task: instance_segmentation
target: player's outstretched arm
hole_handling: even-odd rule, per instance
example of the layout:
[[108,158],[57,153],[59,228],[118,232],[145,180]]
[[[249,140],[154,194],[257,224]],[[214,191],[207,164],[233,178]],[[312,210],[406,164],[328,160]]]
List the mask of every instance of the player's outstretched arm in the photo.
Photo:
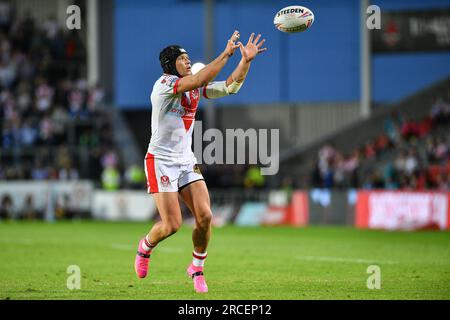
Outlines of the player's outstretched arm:
[[242,56],[242,57],[238,65],[226,81],[221,81],[209,83],[205,88],[204,86],[203,94],[206,98],[213,99],[220,98],[232,94],[236,94],[240,89],[246,77],[253,59],[259,54],[267,50],[267,48],[261,48],[265,41],[265,39],[259,41],[261,36],[260,34],[254,39],[254,33],[252,33],[245,48],[241,42],[238,42]]
[[225,65],[228,61],[230,56],[232,56],[234,52],[240,45],[235,43],[239,38],[239,32],[235,31],[229,40],[225,49],[217,58],[207,65],[200,71],[197,74],[184,77],[179,80],[177,88],[177,93],[185,92],[205,86],[215,78]]
[[250,67],[252,61],[258,54],[263,52],[267,50],[267,48],[261,48],[265,41],[265,38],[260,41],[261,35],[260,33],[255,39],[254,36],[256,35],[252,32],[245,47],[240,41],[238,43],[242,57],[237,67],[227,79],[226,84],[231,94],[237,93],[246,77]]

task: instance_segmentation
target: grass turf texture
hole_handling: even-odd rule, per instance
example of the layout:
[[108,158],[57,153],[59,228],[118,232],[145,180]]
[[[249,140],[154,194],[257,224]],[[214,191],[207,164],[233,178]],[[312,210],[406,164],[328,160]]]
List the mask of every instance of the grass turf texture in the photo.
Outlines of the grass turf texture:
[[[134,261],[137,241],[148,229],[147,225],[138,223],[60,222],[54,224],[34,223],[0,223],[0,299],[251,299],[450,299],[450,232],[389,232],[362,230],[340,227],[321,227],[295,228],[285,227],[243,228],[233,226],[214,228],[205,270],[210,292],[202,295],[194,293],[191,281],[184,272],[191,259],[191,229],[186,225],[176,234],[160,244],[152,255],[149,277],[139,280],[134,273]],[[368,276],[367,267],[373,263],[381,267],[381,290],[369,290],[366,285]],[[69,276],[66,272],[68,265],[78,265],[81,269],[81,290],[67,290],[66,282]]]

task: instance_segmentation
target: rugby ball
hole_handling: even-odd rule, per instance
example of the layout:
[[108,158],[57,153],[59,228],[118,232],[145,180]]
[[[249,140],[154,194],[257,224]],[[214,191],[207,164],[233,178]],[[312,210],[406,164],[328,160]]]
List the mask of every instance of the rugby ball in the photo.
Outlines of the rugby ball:
[[277,29],[283,32],[289,33],[293,33],[302,32],[306,30],[313,24],[314,20],[314,15],[312,11],[305,7],[301,6],[289,6],[282,9],[277,12],[274,18],[274,24]]

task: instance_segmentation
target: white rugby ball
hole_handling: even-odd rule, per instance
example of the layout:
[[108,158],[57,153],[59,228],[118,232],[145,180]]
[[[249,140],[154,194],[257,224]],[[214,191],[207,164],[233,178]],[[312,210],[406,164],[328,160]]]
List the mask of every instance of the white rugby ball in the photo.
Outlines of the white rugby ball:
[[277,12],[274,18],[274,24],[277,29],[283,32],[291,33],[302,32],[306,30],[313,24],[314,20],[314,16],[313,12],[309,9],[305,7],[301,6],[289,6],[282,9]]

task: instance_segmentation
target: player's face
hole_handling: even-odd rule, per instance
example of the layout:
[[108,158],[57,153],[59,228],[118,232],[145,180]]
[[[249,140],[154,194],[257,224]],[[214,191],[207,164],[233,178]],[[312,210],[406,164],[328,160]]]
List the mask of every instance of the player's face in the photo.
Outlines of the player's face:
[[192,74],[191,69],[191,62],[188,55],[184,53],[177,58],[176,63],[176,68],[178,72],[181,76],[185,76],[190,75]]

